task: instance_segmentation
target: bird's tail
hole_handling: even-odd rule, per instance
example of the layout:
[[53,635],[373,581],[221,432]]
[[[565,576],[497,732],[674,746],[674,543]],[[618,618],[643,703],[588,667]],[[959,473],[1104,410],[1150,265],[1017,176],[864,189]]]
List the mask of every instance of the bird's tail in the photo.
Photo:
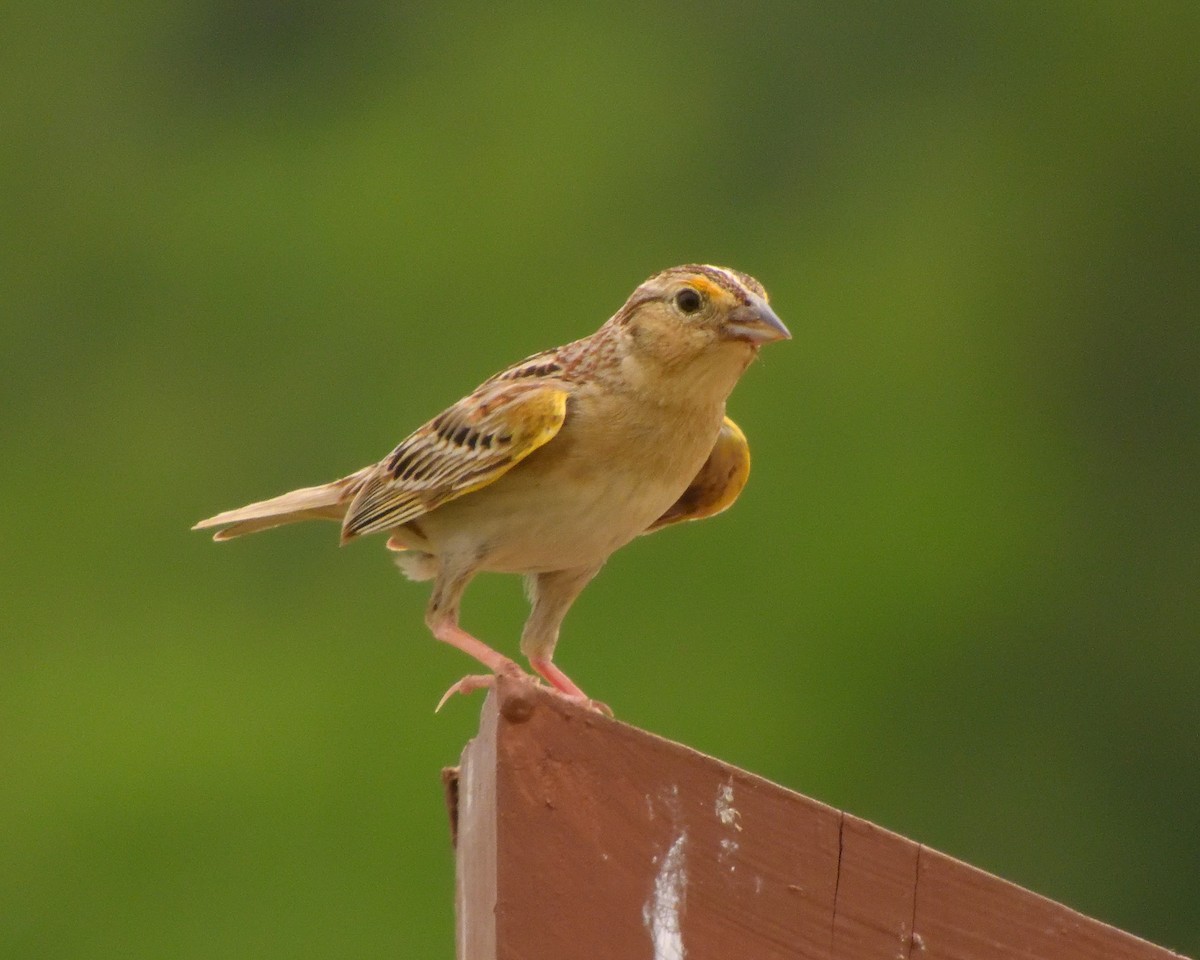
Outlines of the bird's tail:
[[295,490],[276,497],[217,514],[196,524],[192,529],[220,528],[214,535],[213,540],[222,541],[283,525],[314,519],[342,520],[350,503],[367,475],[373,469],[373,465],[348,476],[323,485]]

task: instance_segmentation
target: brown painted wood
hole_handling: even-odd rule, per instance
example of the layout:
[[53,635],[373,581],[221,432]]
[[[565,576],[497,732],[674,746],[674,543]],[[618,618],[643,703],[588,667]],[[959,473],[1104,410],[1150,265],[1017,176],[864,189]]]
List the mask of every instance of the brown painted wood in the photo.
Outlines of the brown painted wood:
[[1179,960],[1176,955],[901,837],[704,755],[576,706],[522,682],[501,681],[485,702],[480,732],[466,747],[457,779],[447,777],[447,795],[457,833],[458,957],[462,960],[867,960],[1010,960],[1108,958],[1115,960]]
[[847,813],[842,820],[842,851],[833,919],[832,955],[837,958],[871,957],[888,958],[908,958],[912,952],[919,848],[915,843]]

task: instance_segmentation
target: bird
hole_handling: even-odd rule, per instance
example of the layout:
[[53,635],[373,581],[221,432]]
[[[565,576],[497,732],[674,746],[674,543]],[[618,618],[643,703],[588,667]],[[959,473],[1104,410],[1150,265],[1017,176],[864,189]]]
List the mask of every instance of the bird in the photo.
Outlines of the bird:
[[613,552],[640,536],[723,512],[740,496],[750,471],[747,437],[726,414],[727,398],[763,345],[792,338],[757,279],[730,268],[690,263],[659,272],[640,284],[616,313],[591,335],[531,356],[499,372],[406,437],[380,461],[329,483],[293,491],[201,520],[192,529],[215,529],[219,542],[294,522],[318,519],[340,522],[342,545],[367,534],[386,533],[400,570],[414,581],[433,581],[424,621],[435,638],[478,660],[488,673],[467,675],[446,690],[438,709],[452,696],[491,686],[498,674],[538,682],[508,657],[461,628],[458,614],[465,589],[478,572],[522,574],[531,608],[520,637],[520,651],[541,680],[566,698],[595,705],[553,660],[561,625],[571,605]]

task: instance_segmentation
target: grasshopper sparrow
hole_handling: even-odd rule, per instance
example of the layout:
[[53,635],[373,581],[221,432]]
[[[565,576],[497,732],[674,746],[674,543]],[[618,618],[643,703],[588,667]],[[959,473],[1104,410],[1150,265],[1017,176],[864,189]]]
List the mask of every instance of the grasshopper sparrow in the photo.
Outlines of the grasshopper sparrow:
[[790,338],[758,281],[740,272],[707,265],[685,265],[662,271],[638,287],[621,309],[591,336],[533,356],[501,372],[408,436],[383,460],[331,483],[294,491],[202,520],[194,529],[217,527],[216,541],[311,518],[339,521],[342,544],[362,534],[387,532],[399,566],[412,580],[434,580],[425,620],[434,636],[475,658],[493,673],[462,678],[446,695],[488,686],[497,672],[522,673],[514,663],[459,627],[459,603],[469,582],[481,570],[524,574],[532,608],[519,647],[537,673],[567,698],[586,699],[582,691],[551,661],[562,620],[574,600],[614,551],[636,537],[677,522],[711,516],[729,507],[741,492],[750,470],[746,437],[725,414],[725,401],[763,343]]

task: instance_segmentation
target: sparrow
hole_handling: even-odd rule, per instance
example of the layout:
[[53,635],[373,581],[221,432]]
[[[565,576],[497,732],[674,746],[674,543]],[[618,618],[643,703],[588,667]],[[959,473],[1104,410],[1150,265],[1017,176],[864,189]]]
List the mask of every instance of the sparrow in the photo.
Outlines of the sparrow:
[[621,308],[592,335],[532,356],[500,372],[410,434],[383,460],[327,484],[299,489],[202,520],[192,529],[218,528],[213,539],[221,541],[299,521],[318,519],[340,522],[342,544],[365,534],[386,533],[400,569],[413,581],[434,581],[424,620],[434,637],[472,656],[490,672],[461,678],[441,700],[491,685],[496,674],[526,676],[515,662],[465,631],[459,624],[460,601],[473,576],[484,571],[523,574],[531,607],[519,648],[536,674],[565,697],[590,703],[584,692],[552,661],[561,625],[570,606],[614,551],[641,535],[722,512],[738,498],[749,476],[749,448],[744,434],[725,413],[727,398],[763,345],[792,336],[770,306],[763,285],[745,273],[717,266],[690,264],[663,270],[638,286]]

